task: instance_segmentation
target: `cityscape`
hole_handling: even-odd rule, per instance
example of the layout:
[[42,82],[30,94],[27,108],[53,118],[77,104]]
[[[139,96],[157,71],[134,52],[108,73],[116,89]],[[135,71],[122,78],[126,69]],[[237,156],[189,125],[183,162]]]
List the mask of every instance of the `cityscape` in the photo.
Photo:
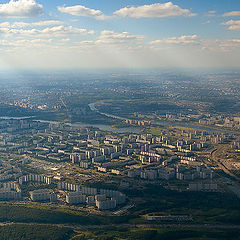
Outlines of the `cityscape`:
[[67,0],[2,0],[0,4],[0,240],[240,240],[240,42],[240,0],[204,0],[200,1],[184,0],[126,0],[122,1],[100,0]]
[[[17,87],[10,85],[0,87],[1,92],[13,92],[17,94],[6,94],[1,103],[2,116],[0,120],[1,183],[0,198],[3,204],[10,204],[15,207],[40,209],[47,211],[54,209],[69,211],[74,216],[78,215],[118,219],[131,226],[132,222],[145,226],[177,224],[195,227],[196,224],[212,224],[221,223],[221,227],[235,229],[238,225],[225,225],[225,217],[220,217],[229,201],[227,212],[231,222],[237,224],[238,218],[235,211],[239,204],[240,192],[239,180],[240,166],[239,158],[240,138],[239,132],[240,118],[236,108],[226,110],[215,104],[215,100],[211,100],[212,92],[206,81],[201,88],[209,89],[210,94],[203,90],[203,97],[200,92],[194,101],[190,99],[189,91],[199,91],[199,82],[195,79],[189,87],[182,88],[186,81],[180,82],[178,89],[172,87],[170,78],[177,73],[164,73],[166,81],[154,83],[156,90],[165,84],[165,95],[156,91],[146,83],[144,75],[142,77],[142,87],[128,86],[132,84],[132,76],[126,73],[111,81],[97,80],[85,76],[86,80],[79,80],[79,88],[68,87],[68,82],[64,80],[60,83],[47,83],[48,76],[35,75],[35,78],[43,79],[30,88],[23,83]],[[214,99],[220,97],[222,102],[232,99],[238,101],[237,81],[234,89],[225,82],[216,90]],[[73,223],[75,230],[81,228],[80,219]],[[149,73],[152,78],[162,78],[161,74]],[[154,188],[158,189],[160,195],[154,198]],[[237,74],[224,74],[230,78],[236,78]],[[199,203],[203,211],[200,215],[197,209]],[[118,79],[123,77],[125,81],[120,83]],[[149,99],[140,104],[142,98]],[[210,216],[214,216],[214,220],[209,220]],[[50,92],[47,85],[52,85]],[[69,227],[72,220],[64,227]],[[112,96],[106,99],[103,95]],[[83,99],[81,91],[85,92]],[[169,101],[167,95],[171,95]]]

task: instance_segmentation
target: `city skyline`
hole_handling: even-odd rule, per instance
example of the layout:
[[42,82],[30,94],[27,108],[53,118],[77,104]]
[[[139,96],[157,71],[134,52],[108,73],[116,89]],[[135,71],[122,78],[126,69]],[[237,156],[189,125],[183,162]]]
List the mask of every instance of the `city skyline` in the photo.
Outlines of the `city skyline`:
[[235,68],[239,67],[240,45],[240,4],[237,0],[225,1],[206,1],[196,2],[187,0],[177,1],[127,1],[115,2],[107,0],[100,1],[72,1],[20,0],[14,1],[0,1],[0,45],[1,55],[0,59],[1,69],[9,69],[13,70],[21,68],[32,70],[42,68],[147,68],[169,67],[186,68],[216,67]]

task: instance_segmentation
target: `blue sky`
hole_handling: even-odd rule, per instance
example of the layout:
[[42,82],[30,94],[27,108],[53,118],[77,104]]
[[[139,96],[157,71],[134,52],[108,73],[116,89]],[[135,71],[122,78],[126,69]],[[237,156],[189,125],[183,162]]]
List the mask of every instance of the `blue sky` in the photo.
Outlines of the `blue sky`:
[[152,67],[239,67],[240,59],[240,0],[174,0],[170,1],[132,0],[115,1],[111,0],[70,0],[66,1],[60,0],[6,0],[0,2],[0,48],[1,52],[0,59],[1,68],[96,68],[119,67],[123,68]]

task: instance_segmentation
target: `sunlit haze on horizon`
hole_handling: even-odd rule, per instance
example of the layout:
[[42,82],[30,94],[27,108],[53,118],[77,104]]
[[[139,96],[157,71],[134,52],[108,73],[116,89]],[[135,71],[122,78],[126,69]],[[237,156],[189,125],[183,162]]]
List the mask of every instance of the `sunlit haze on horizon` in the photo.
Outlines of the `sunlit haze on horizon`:
[[66,1],[27,0],[0,1],[0,69],[25,69],[29,70],[38,69],[60,69],[129,68],[156,68],[160,67],[195,68],[238,68],[240,52],[240,0],[216,0],[208,1],[176,0],[170,1],[140,0],[116,1],[104,0],[100,2],[96,0],[89,1],[85,0],[81,1],[73,0]]

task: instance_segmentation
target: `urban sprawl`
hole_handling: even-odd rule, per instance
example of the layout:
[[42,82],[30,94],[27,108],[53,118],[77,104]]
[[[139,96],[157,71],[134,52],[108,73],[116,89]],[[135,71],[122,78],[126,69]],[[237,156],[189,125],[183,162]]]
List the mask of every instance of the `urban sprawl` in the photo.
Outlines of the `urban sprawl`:
[[[134,205],[134,200],[130,199],[124,192],[133,182],[150,181],[163,184],[168,188],[180,191],[225,191],[221,184],[227,183],[227,186],[237,193],[238,189],[226,177],[223,181],[214,170],[220,168],[227,172],[230,166],[215,159],[214,154],[222,149],[223,143],[228,143],[232,151],[239,151],[240,142],[237,135],[212,131],[203,131],[190,129],[172,128],[164,129],[158,134],[138,133],[140,134],[103,132],[94,128],[81,128],[64,123],[37,121],[29,119],[1,119],[0,124],[0,150],[1,154],[0,171],[0,201],[37,202],[50,202],[56,204],[76,205],[85,208],[92,208],[96,211],[101,211],[113,209],[123,209]],[[106,182],[112,183],[116,182],[120,183],[118,189],[106,186]],[[239,169],[240,165],[232,162],[231,168]],[[169,179],[173,181],[169,185]]]

